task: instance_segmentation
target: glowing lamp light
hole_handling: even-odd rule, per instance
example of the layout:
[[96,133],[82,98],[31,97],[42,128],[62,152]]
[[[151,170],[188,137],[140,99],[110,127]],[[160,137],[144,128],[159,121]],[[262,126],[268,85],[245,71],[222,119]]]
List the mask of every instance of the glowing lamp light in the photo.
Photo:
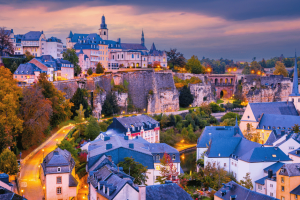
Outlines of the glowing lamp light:
[[259,75],[261,75],[261,72],[259,71],[256,73]]
[[236,71],[238,69],[234,68],[233,71]]
[[228,72],[231,72],[231,68],[230,69],[229,67]]
[[250,72],[253,74],[256,72],[253,70]]

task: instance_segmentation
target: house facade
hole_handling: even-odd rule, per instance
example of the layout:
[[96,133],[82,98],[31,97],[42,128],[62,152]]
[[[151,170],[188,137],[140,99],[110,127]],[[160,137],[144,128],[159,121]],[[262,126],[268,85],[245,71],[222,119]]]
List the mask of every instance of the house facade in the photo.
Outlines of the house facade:
[[62,54],[63,50],[63,44],[61,40],[55,37],[51,37],[46,40],[42,40],[42,44],[41,42],[42,48],[42,55],[51,55],[54,59],[58,59],[63,58]]
[[43,187],[45,187],[45,200],[56,199],[77,199],[77,187],[78,183],[75,178],[75,162],[71,155],[71,153],[66,150],[61,150],[59,147],[46,156],[41,164],[40,176]]

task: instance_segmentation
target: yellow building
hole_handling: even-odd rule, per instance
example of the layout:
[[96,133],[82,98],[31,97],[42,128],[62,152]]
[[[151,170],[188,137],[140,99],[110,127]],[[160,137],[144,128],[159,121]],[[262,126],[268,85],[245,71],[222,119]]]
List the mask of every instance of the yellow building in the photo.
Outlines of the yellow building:
[[300,199],[300,163],[292,163],[288,164],[284,164],[281,168],[277,173],[277,182],[276,197],[281,200],[296,200]]

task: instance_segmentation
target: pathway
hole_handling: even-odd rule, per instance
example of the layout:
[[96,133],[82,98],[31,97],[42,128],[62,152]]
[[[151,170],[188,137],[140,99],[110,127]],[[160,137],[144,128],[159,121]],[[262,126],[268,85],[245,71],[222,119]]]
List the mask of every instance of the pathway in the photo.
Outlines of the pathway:
[[[63,127],[59,130],[49,139],[41,145],[29,155],[25,158],[21,168],[21,173],[19,181],[20,185],[20,193],[24,194],[25,198],[29,199],[30,200],[40,200],[44,197],[44,193],[39,176],[39,172],[40,164],[42,161],[44,156],[48,154],[56,148],[56,144],[64,139],[66,135],[74,126],[75,125],[71,125]],[[42,149],[44,149],[44,154],[42,150]]]

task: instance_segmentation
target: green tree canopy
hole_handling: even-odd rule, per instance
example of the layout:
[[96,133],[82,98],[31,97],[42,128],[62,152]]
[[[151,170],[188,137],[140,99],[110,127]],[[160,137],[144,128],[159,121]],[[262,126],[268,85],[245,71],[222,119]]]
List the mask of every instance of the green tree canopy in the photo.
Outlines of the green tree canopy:
[[253,189],[253,186],[252,181],[250,177],[250,173],[248,173],[250,172],[246,173],[246,176],[242,178],[244,179],[240,180],[241,181],[237,183],[244,187],[251,190]]
[[145,183],[148,178],[148,177],[146,173],[147,171],[147,167],[143,166],[143,165],[137,162],[131,157],[125,157],[123,161],[118,164],[121,167],[123,167],[123,171],[127,174],[128,174],[134,178],[135,178],[134,183],[140,185]]
[[176,66],[181,67],[181,68],[185,66],[186,62],[186,61],[182,53],[178,52],[177,51],[176,53],[177,49],[170,49],[170,51],[166,51],[166,52],[168,59],[168,66],[169,64],[170,68],[174,68]]
[[7,173],[5,174],[12,175],[16,175],[19,171],[18,163],[17,162],[17,158],[15,154],[7,148],[3,150],[3,151],[0,155],[0,172]]
[[181,90],[180,93],[179,98],[179,102],[180,106],[185,108],[192,104],[194,100],[194,98],[192,94],[191,93],[190,88],[185,85]]
[[76,53],[75,49],[68,49],[64,52],[63,53],[63,58],[64,60],[68,60],[70,62],[74,65],[74,72],[76,76],[80,74],[81,73],[81,69],[79,65],[78,66],[79,61],[78,57]]
[[86,138],[87,138],[93,141],[99,134],[101,129],[100,128],[100,127],[96,119],[97,118],[91,117],[90,118],[88,122],[88,125],[86,126],[85,133]]
[[72,118],[73,118],[78,115],[77,114],[76,111],[79,110],[81,104],[83,107],[84,110],[85,108],[84,117],[86,118],[90,116],[92,112],[90,107],[86,99],[87,95],[85,91],[83,89],[77,88],[76,92],[75,93],[71,99],[70,102],[72,102],[74,104],[71,108],[71,112],[73,113]]
[[111,92],[107,94],[106,99],[104,102],[102,109],[102,114],[104,114],[106,116],[113,116],[111,115],[116,114],[118,113],[120,109],[118,105],[117,98],[114,92]]
[[37,85],[42,89],[42,92],[45,98],[50,100],[52,104],[53,115],[51,117],[50,123],[53,128],[62,122],[69,119],[72,115],[71,108],[73,104],[67,99],[64,97],[64,93],[56,89],[52,82],[48,81],[47,75],[45,73],[41,73],[39,77]]
[[189,71],[194,74],[201,74],[205,73],[205,69],[201,64],[197,56],[194,55],[187,61],[186,66],[186,70]]
[[57,144],[57,148],[58,147],[63,150],[65,150],[65,149],[70,152],[72,156],[75,161],[78,161],[78,150],[74,148],[75,144],[74,146],[74,142],[71,142],[67,140],[62,140],[61,143]]
[[279,61],[277,61],[275,67],[275,69],[273,73],[275,75],[284,75],[282,76],[286,77],[288,76],[288,72],[285,67],[283,63]]
[[241,116],[237,113],[231,112],[229,112],[227,113],[221,117],[221,121],[224,121],[226,119],[233,119],[231,118],[236,119],[236,117],[239,121],[241,118]]
[[96,68],[96,74],[99,74],[104,73],[104,69],[101,63],[99,61]]
[[92,75],[93,73],[92,68],[89,68],[87,72],[88,75]]

